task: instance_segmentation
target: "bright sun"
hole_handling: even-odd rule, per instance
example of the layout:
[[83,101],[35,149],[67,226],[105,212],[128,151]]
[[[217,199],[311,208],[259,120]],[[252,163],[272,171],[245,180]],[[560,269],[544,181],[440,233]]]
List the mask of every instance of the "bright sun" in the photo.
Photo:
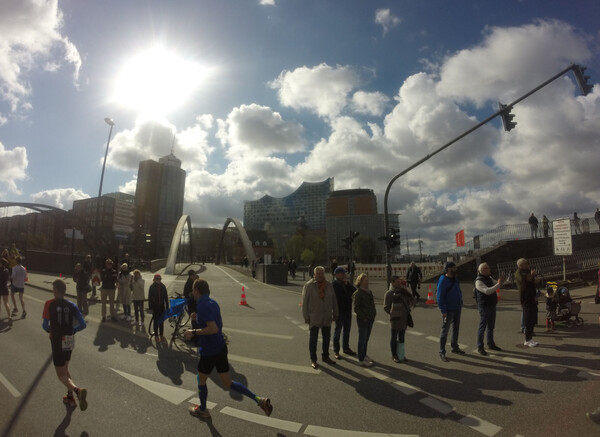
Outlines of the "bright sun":
[[130,59],[124,66],[117,78],[113,99],[120,104],[137,109],[142,115],[163,116],[183,103],[201,83],[207,76],[208,69],[197,63],[183,59],[182,57],[161,47],[155,47]]

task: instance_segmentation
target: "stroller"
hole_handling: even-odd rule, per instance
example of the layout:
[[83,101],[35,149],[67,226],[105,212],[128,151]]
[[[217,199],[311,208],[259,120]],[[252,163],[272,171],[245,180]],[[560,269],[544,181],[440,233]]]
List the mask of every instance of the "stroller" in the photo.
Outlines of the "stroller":
[[581,310],[581,303],[573,301],[570,295],[568,288],[563,286],[563,287],[558,288],[556,295],[555,295],[558,301],[558,305],[555,321],[561,321],[565,322],[566,326],[570,328],[574,326],[582,326],[584,321],[578,315]]

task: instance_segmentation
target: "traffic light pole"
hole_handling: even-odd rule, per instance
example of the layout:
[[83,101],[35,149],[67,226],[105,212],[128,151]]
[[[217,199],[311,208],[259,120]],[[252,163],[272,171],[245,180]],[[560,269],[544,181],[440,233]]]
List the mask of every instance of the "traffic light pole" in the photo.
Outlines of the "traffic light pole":
[[[507,108],[511,108],[515,105],[565,74],[571,70],[576,71],[579,66],[575,64],[571,64],[568,68],[566,68],[532,90],[520,97],[516,100],[509,104],[504,108],[499,110],[484,120],[434,151],[418,161],[392,178],[388,184],[385,192],[384,201],[384,219],[385,235],[389,236],[388,198],[391,187],[396,180],[401,177],[458,141],[481,127],[496,117],[503,114]],[[392,270],[391,261],[391,243],[388,238],[386,241],[386,262],[387,286],[391,283]]]

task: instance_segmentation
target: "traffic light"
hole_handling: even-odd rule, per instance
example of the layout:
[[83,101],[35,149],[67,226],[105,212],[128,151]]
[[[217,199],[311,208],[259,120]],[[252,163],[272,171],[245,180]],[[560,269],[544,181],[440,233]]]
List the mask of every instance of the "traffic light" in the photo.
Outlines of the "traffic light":
[[512,121],[515,116],[510,113],[514,107],[508,106],[499,102],[498,101],[499,108],[501,112],[500,114],[502,121],[503,126],[505,131],[509,131],[513,129],[518,123]]
[[352,236],[350,236],[342,239],[344,248],[351,251],[352,249],[352,244],[353,240]]
[[389,238],[390,244],[389,243],[390,248],[397,247],[400,243],[400,234],[399,229],[390,228],[390,234]]
[[584,74],[586,68],[575,64],[573,64],[573,70],[578,85],[583,96],[585,96],[592,91],[593,86],[588,84],[588,80],[591,77]]

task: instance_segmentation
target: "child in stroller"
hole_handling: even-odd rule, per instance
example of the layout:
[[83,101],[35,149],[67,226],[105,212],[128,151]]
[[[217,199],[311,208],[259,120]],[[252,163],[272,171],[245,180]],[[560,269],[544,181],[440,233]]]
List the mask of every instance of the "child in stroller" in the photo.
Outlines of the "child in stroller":
[[558,288],[556,295],[558,304],[556,321],[564,321],[567,327],[573,327],[574,325],[581,326],[583,323],[583,319],[578,316],[581,309],[581,301],[575,302],[571,297],[568,288],[563,286],[563,287]]

